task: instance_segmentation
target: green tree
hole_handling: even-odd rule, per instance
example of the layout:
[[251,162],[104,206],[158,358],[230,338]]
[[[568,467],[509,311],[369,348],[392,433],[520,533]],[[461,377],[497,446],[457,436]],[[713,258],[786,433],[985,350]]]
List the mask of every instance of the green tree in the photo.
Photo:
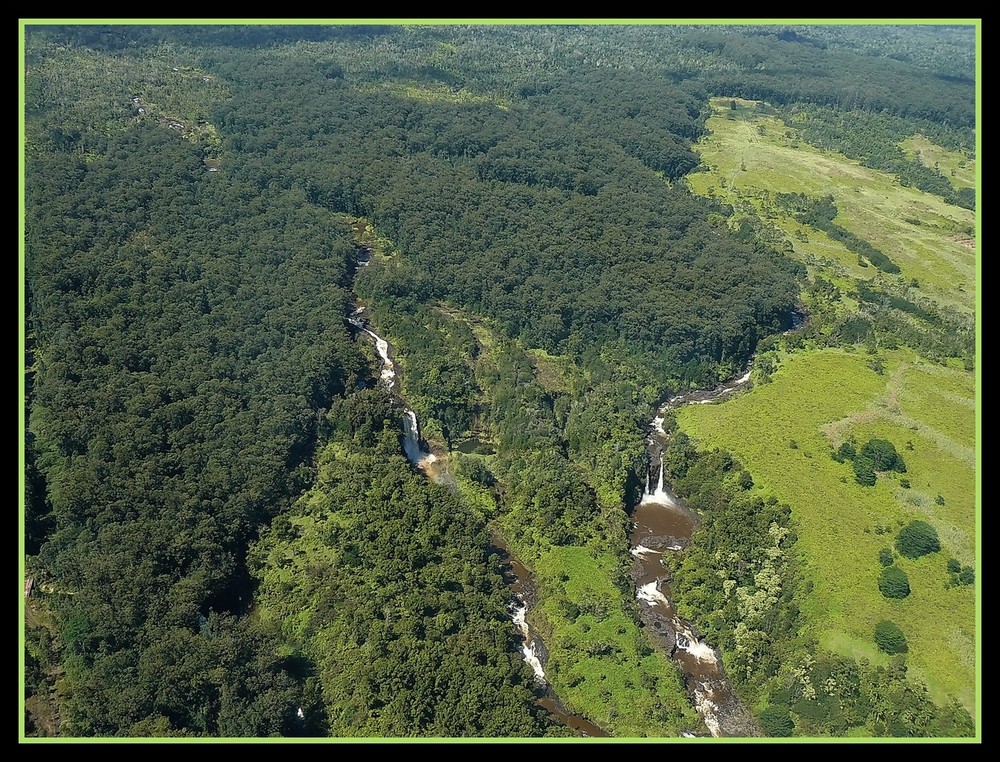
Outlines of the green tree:
[[912,522],[899,531],[896,541],[896,548],[901,554],[909,558],[917,558],[927,554],[939,551],[941,547],[938,535],[934,527],[925,521],[919,520]]
[[876,626],[874,632],[875,641],[879,649],[888,654],[896,654],[905,653],[909,650],[906,638],[900,627],[890,620],[881,620]]
[[886,598],[900,599],[907,597],[910,593],[910,588],[908,578],[905,572],[897,566],[891,565],[884,568],[879,579],[879,589]]
[[761,726],[769,737],[788,737],[792,735],[794,728],[794,722],[787,707],[778,705],[768,705],[765,709],[760,712],[758,716]]
[[876,476],[873,463],[870,458],[863,456],[858,456],[853,462],[853,466],[857,483],[863,486],[874,486],[876,482]]
[[873,438],[866,443],[861,451],[861,455],[868,458],[872,461],[874,470],[879,471],[887,471],[892,470],[905,473],[906,469],[905,463],[891,442],[883,439]]
[[838,454],[842,460],[853,460],[856,455],[856,449],[854,443],[849,440],[841,444],[838,450]]

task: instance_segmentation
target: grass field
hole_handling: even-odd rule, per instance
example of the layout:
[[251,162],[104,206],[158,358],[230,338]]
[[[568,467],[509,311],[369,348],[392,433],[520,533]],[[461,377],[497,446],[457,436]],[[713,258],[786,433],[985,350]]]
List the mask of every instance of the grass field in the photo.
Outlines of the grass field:
[[[926,361],[906,348],[881,353],[884,375],[871,370],[867,353],[830,349],[805,349],[784,355],[772,381],[722,404],[687,406],[678,412],[679,425],[703,447],[730,449],[752,473],[758,487],[792,506],[806,576],[815,586],[801,606],[809,629],[825,649],[882,664],[888,659],[875,648],[872,628],[881,618],[898,622],[909,640],[909,673],[924,681],[936,702],[956,698],[975,713],[975,586],[948,587],[947,559],[954,557],[964,565],[976,565],[975,382],[971,372]],[[810,272],[842,285],[876,276],[873,268],[859,267],[856,255],[818,230],[803,228],[774,204],[774,194],[797,192],[812,196],[833,195],[839,211],[835,222],[876,245],[903,269],[899,279],[919,281],[919,293],[971,316],[975,308],[975,215],[916,189],[901,187],[894,177],[871,170],[834,153],[815,149],[799,141],[794,129],[749,101],[715,100],[709,135],[697,146],[708,169],[689,178],[693,191],[718,197],[734,207],[736,217],[749,211],[778,228],[794,246],[790,255],[807,264]],[[879,549],[893,546],[897,530],[914,519],[928,520],[938,531],[943,550],[916,560],[901,558],[896,562],[908,575],[912,593],[903,600],[888,600],[878,591]],[[829,454],[845,440],[853,437],[859,447],[874,436],[892,441],[908,463],[907,474],[881,474],[874,488],[857,485],[850,462],[838,463]],[[974,166],[958,167],[959,157],[916,135],[903,146],[932,166],[937,161],[958,188],[974,180]],[[840,308],[850,310],[857,305],[845,301]]]
[[[787,355],[771,383],[723,404],[687,406],[679,411],[679,424],[703,446],[729,448],[752,473],[758,485],[792,507],[807,576],[814,584],[813,594],[801,604],[811,630],[825,648],[878,662],[886,659],[875,650],[871,632],[879,619],[890,618],[902,627],[910,643],[910,671],[923,679],[938,702],[954,695],[973,710],[975,608],[974,587],[946,588],[948,557],[973,565],[975,557],[975,494],[974,461],[968,437],[975,427],[971,396],[961,395],[965,372],[921,364],[913,354],[902,350],[890,354],[884,376],[869,370],[864,355],[828,349]],[[925,519],[936,527],[943,543],[941,552],[913,561],[903,558],[897,563],[908,573],[913,594],[901,601],[886,600],[878,590],[879,549],[892,546],[897,530],[913,519]],[[857,485],[850,463],[838,463],[829,456],[833,449],[852,435],[860,445],[875,436],[891,440],[907,461],[908,474],[881,475],[875,488]],[[920,400],[946,398],[953,404],[948,418],[932,405],[920,405]],[[909,490],[901,486],[902,477],[911,481]]]
[[754,102],[737,100],[738,110],[729,109],[730,99],[714,99],[715,115],[706,122],[710,133],[696,147],[709,170],[687,177],[693,192],[715,196],[740,209],[752,204],[756,214],[782,230],[794,246],[793,256],[813,266],[829,260],[842,266],[852,278],[872,278],[876,269],[858,267],[857,256],[819,231],[808,229],[806,243],[793,235],[803,227],[774,206],[773,194],[797,192],[816,197],[832,195],[840,213],[834,221],[879,248],[900,267],[905,281],[918,280],[922,293],[940,303],[971,314],[975,299],[975,271],[974,212],[947,204],[941,198],[901,185],[893,176],[866,168],[838,154],[817,149],[798,140],[793,126],[760,111]]
[[910,155],[918,155],[925,166],[937,168],[951,182],[956,191],[962,188],[975,186],[975,160],[966,158],[957,152],[949,150],[937,145],[922,135],[916,135],[900,143],[901,147]]

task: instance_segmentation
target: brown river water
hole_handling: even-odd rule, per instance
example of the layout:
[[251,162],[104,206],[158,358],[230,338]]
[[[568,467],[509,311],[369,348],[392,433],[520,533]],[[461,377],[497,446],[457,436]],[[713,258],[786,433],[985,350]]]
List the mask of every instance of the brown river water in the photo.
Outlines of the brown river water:
[[[752,716],[739,700],[726,677],[720,656],[709,644],[704,643],[693,625],[677,616],[672,603],[669,575],[662,561],[665,553],[678,552],[689,544],[699,519],[665,486],[661,452],[668,439],[662,428],[663,412],[684,404],[707,404],[734,391],[748,381],[750,373],[710,390],[697,391],[671,398],[653,420],[647,440],[651,466],[642,500],[631,511],[630,551],[635,560],[632,572],[640,617],[654,643],[674,659],[683,675],[689,694],[704,723],[707,733],[715,737],[741,737],[761,735]],[[534,669],[536,681],[545,694],[537,701],[555,720],[588,737],[606,737],[610,735],[584,717],[570,712],[553,692],[545,677],[544,666],[548,656],[543,643],[526,622],[526,613],[538,600],[529,571],[511,555],[500,537],[493,536],[491,550],[499,556],[502,576],[515,597],[510,616],[521,633],[523,658]],[[437,482],[453,482],[445,464],[423,448],[416,415],[408,408],[403,415],[404,448],[409,459]],[[363,307],[358,307],[349,321],[372,340],[383,363],[381,382],[393,392],[398,372],[391,356],[392,346],[366,326]]]

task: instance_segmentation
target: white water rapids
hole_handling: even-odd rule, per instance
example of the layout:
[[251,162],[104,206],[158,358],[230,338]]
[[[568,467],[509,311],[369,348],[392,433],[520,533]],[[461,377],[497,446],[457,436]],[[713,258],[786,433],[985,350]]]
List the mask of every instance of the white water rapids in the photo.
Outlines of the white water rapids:
[[[681,501],[670,492],[665,480],[664,448],[669,438],[664,424],[672,409],[685,404],[709,404],[730,394],[749,382],[751,374],[748,369],[742,376],[718,385],[710,391],[698,390],[673,396],[657,410],[646,433],[650,462],[644,488],[633,517],[630,554],[641,564],[642,574],[636,580],[636,598],[642,612],[643,622],[674,634],[667,646],[681,667],[690,691],[692,700],[708,731],[713,737],[754,735],[752,715],[742,706],[725,677],[720,656],[710,644],[701,641],[690,624],[677,615],[670,600],[672,593],[663,573],[662,559],[664,552],[682,550],[690,536],[691,528],[675,517],[685,513]],[[659,472],[654,476],[652,470],[659,460]]]
[[527,606],[520,602],[513,610],[512,618],[514,623],[518,628],[522,636],[522,651],[525,662],[531,666],[535,674],[535,678],[539,683],[546,684],[546,680],[543,667],[532,645],[532,640],[526,620]]
[[[361,316],[365,308],[359,306],[348,320],[354,326],[372,338],[377,352],[382,361],[380,380],[389,391],[393,391],[397,376],[395,365],[390,356],[388,342],[373,331],[366,327]],[[423,467],[435,461],[437,457],[431,453],[423,451],[420,446],[419,424],[415,412],[407,408],[404,412],[402,423],[404,435],[403,447],[408,459],[417,467]]]

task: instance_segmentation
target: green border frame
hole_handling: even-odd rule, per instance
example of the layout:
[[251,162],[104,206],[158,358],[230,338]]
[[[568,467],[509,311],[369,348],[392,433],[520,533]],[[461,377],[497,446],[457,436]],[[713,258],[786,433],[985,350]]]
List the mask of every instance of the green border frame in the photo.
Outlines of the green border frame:
[[18,673],[19,743],[168,743],[227,744],[234,743],[347,744],[366,743],[500,743],[590,743],[686,743],[705,744],[846,743],[850,744],[919,743],[982,743],[982,584],[976,584],[976,735],[971,738],[713,738],[644,739],[627,738],[587,739],[384,738],[374,739],[340,738],[316,739],[271,738],[82,738],[78,737],[30,738],[25,736],[24,692],[25,672],[24,654],[25,636],[25,481],[25,267],[24,254],[25,220],[24,182],[25,174],[25,27],[65,24],[92,25],[106,24],[129,25],[270,25],[275,24],[314,25],[318,24],[447,25],[753,25],[784,24],[807,25],[953,25],[975,26],[976,93],[976,339],[975,387],[976,391],[976,555],[981,564],[982,556],[982,222],[981,206],[982,184],[982,18],[875,18],[869,19],[803,18],[769,18],[765,19],[731,18],[462,18],[253,18],[177,19],[171,18],[89,19],[69,18],[19,18],[19,109],[18,116],[19,140],[18,305],[19,309],[18,444],[19,487],[18,578],[19,646]]

